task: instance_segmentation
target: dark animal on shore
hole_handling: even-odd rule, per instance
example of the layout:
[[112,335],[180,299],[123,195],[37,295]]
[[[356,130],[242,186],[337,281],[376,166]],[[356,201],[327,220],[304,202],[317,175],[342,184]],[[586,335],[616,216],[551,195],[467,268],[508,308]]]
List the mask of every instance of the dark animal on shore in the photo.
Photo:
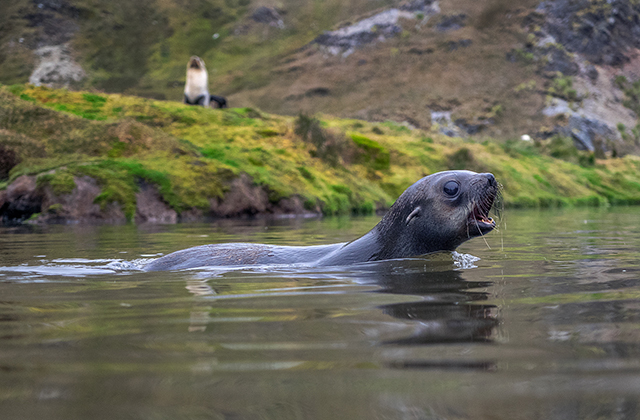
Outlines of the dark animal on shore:
[[210,104],[211,108],[228,108],[228,104],[226,98],[221,96],[214,95],[210,95]]

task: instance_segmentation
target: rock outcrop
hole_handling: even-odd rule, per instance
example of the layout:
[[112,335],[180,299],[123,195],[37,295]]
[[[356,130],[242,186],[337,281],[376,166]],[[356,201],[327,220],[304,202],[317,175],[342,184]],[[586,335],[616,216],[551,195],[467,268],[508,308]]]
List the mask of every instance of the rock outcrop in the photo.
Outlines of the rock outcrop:
[[256,9],[251,16],[251,19],[258,23],[262,23],[271,26],[283,29],[285,28],[284,22],[281,15],[281,11],[279,11],[275,8],[265,7],[267,6],[261,6]]
[[29,78],[29,83],[39,86],[43,85],[51,87],[67,87],[71,84],[80,82],[86,77],[86,73],[74,58],[71,46],[71,42],[79,28],[77,22],[80,11],[65,0],[42,0],[37,2],[36,12],[26,15],[31,25],[39,31],[37,45],[34,52],[38,63]]
[[565,91],[552,90],[548,91],[554,97],[541,112],[545,116],[554,118],[562,116],[565,123],[555,127],[554,132],[572,138],[577,149],[592,151],[599,155],[632,151],[635,146],[625,140],[618,127],[635,127],[638,123],[638,115],[624,105],[624,92],[613,82],[617,77],[630,75],[632,80],[637,80],[640,76],[636,70],[640,54],[640,5],[621,0],[611,0],[606,2],[558,0],[542,2],[536,10],[525,18],[525,26],[534,37],[522,51],[508,57],[513,59],[517,54],[538,64],[538,72],[549,80],[548,85],[565,84]]
[[539,6],[538,10],[546,15],[544,29],[570,52],[581,54],[589,61],[595,64],[616,66],[621,65],[629,61],[634,49],[640,48],[640,3],[624,0],[595,1],[591,0],[559,0],[557,1],[545,1]]
[[[88,176],[74,177],[75,188],[69,193],[56,194],[50,185],[38,185],[36,176],[24,176],[19,177],[0,193],[0,224],[18,224],[28,220],[32,223],[67,223],[72,222],[95,223],[123,223],[128,220],[119,202],[113,202],[100,205],[96,201],[102,191],[96,180]],[[244,174],[230,181],[228,190],[224,197],[210,199],[210,208],[206,211],[199,209],[190,209],[180,214],[170,207],[162,198],[156,186],[142,181],[136,194],[136,208],[133,220],[136,224],[149,223],[175,223],[179,220],[186,221],[201,220],[206,217],[216,217],[220,218],[265,215],[318,215],[322,213],[319,207],[312,210],[305,209],[303,200],[296,196],[281,199],[275,203],[269,200],[268,192],[264,187],[254,184],[249,176]]]
[[32,215],[32,214],[41,212],[43,195],[42,191],[38,190],[35,177],[23,175],[19,177],[3,191],[0,191],[0,221],[4,224],[19,223]]
[[71,84],[81,82],[86,76],[86,74],[80,65],[75,62],[71,54],[71,50],[68,44],[59,45],[45,46],[36,49],[35,54],[39,57],[39,62],[29,78],[29,83],[38,86],[43,85],[51,87],[67,87]]
[[388,9],[353,24],[334,31],[329,31],[317,36],[313,43],[318,45],[326,52],[332,55],[341,55],[345,57],[351,54],[356,49],[365,45],[383,41],[396,36],[402,32],[402,27],[397,24],[400,19],[416,19],[420,17],[424,21],[439,13],[440,9],[437,1],[418,0],[397,8]]

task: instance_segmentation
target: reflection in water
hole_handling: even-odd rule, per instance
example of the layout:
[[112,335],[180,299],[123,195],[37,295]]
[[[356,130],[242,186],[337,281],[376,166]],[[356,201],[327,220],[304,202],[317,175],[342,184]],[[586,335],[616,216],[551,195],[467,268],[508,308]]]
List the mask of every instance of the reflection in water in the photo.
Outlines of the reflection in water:
[[[455,270],[447,264],[430,264],[417,260],[405,260],[377,264],[374,271],[367,273],[380,288],[377,292],[386,294],[407,295],[408,301],[384,305],[380,307],[384,314],[409,322],[413,325],[412,332],[403,337],[384,341],[382,345],[407,346],[432,345],[452,343],[467,343],[490,342],[498,324],[495,305],[474,303],[488,299],[488,293],[477,289],[491,287],[491,282],[464,281],[461,271]],[[390,360],[385,363],[387,367],[402,369],[472,370],[496,370],[496,361],[486,360],[456,360],[439,358],[431,358]]]
[[461,271],[453,270],[445,265],[426,265],[422,262],[411,260],[390,262],[386,267],[380,263],[372,277],[381,288],[378,293],[398,294],[416,296],[408,302],[389,304],[381,307],[384,313],[400,319],[409,320],[415,323],[415,330],[411,336],[386,342],[386,344],[429,344],[459,342],[489,342],[498,322],[494,313],[497,306],[473,303],[488,299],[488,293],[471,289],[486,288],[491,286],[492,282],[480,282],[466,281],[462,278]]

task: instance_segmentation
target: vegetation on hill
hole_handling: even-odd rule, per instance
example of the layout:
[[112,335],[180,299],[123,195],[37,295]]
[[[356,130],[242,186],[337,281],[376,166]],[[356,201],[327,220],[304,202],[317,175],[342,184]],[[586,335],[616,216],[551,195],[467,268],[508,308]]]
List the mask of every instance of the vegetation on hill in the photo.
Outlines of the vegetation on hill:
[[104,206],[116,203],[130,220],[136,211],[136,194],[142,181],[156,186],[164,202],[179,213],[199,209],[204,215],[212,214],[211,200],[224,198],[233,180],[245,174],[266,193],[271,204],[295,196],[301,198],[307,210],[327,213],[367,213],[388,207],[404,189],[425,175],[447,169],[465,169],[493,172],[503,186],[504,206],[536,206],[640,204],[640,158],[633,156],[603,160],[594,159],[594,155],[576,151],[570,140],[558,137],[542,143],[513,140],[501,145],[486,141],[481,143],[412,129],[392,122],[372,123],[328,117],[283,117],[248,108],[217,110],[128,96],[75,92],[23,85],[0,86],[0,146],[3,155],[15,158],[0,160],[0,192],[22,175],[36,176],[39,188],[49,187],[56,195],[70,194],[76,187],[75,179],[84,175],[96,180],[102,191],[94,201]]
[[[301,112],[380,122],[390,120],[429,130],[436,123],[448,134],[501,141],[527,134],[538,139],[579,129],[581,137],[589,137],[589,151],[602,142],[602,153],[640,153],[640,142],[635,90],[637,64],[632,59],[638,51],[637,23],[640,13],[638,2],[589,0],[542,2],[538,0],[437,0],[281,0],[275,3],[252,0],[112,0],[17,0],[0,3],[0,83],[10,85],[29,81],[84,90],[132,95],[165,100],[181,100],[184,86],[186,62],[191,55],[201,56],[207,64],[211,93],[226,96],[231,106],[257,108],[273,113],[294,116]],[[404,13],[392,24],[382,22],[361,35],[367,42],[351,39],[344,48],[324,45],[320,41],[330,30],[348,32],[370,18],[400,8]],[[446,127],[437,119],[446,113]]]

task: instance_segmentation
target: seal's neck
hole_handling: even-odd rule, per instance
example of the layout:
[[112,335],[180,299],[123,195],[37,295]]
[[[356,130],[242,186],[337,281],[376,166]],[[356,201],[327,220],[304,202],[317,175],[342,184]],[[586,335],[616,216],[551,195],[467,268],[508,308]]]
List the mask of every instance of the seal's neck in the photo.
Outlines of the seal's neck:
[[377,257],[380,248],[375,230],[372,230],[363,236],[351,242],[347,243],[320,259],[316,265],[324,266],[347,265],[370,261],[375,261],[381,259]]

